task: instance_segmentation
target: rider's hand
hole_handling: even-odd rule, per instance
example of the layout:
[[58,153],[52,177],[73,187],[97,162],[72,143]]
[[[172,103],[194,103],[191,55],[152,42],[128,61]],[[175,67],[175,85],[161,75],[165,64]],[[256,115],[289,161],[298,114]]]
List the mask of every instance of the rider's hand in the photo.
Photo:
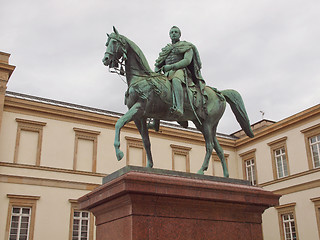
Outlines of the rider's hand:
[[157,73],[161,72],[161,68],[155,67],[154,71]]
[[173,69],[172,65],[166,65],[164,66],[163,67],[163,71],[166,72],[167,72]]

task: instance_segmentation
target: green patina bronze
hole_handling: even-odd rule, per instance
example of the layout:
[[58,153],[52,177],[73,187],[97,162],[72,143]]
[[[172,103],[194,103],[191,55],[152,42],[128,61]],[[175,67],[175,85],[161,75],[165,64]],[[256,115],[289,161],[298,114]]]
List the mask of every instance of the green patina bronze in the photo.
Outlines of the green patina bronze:
[[[108,39],[106,44],[107,48],[103,60],[104,65],[114,69],[121,74],[126,75],[128,87],[125,96],[125,103],[129,109],[117,122],[115,126],[115,139],[114,143],[117,159],[121,160],[124,155],[120,148],[120,132],[122,127],[127,123],[133,120],[140,132],[147,155],[147,167],[152,168],[153,162],[150,147],[150,141],[148,131],[147,119],[153,119],[153,127],[158,130],[160,120],[172,121],[176,121],[186,128],[189,120],[193,122],[199,131],[203,134],[206,145],[206,153],[204,161],[198,173],[203,174],[207,168],[214,148],[221,161],[225,178],[229,176],[223,151],[219,143],[216,136],[217,125],[225,110],[226,102],[230,103],[231,108],[235,115],[237,120],[242,128],[249,137],[253,137],[253,134],[243,101],[239,93],[234,90],[227,90],[219,91],[214,88],[206,86],[200,71],[201,67],[201,63],[198,51],[193,44],[180,40],[181,33],[179,28],[173,26],[170,30],[171,43],[163,48],[155,65],[155,71],[152,71],[143,53],[135,43],[122,35],[114,28],[114,32],[108,35]],[[125,69],[122,68],[123,62]]]

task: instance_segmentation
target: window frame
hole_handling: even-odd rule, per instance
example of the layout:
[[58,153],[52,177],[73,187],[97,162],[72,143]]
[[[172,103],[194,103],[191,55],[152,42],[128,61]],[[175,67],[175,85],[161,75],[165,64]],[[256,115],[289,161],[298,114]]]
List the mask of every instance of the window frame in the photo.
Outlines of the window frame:
[[[274,179],[282,179],[286,177],[290,176],[290,170],[288,152],[287,145],[286,143],[287,137],[283,137],[281,138],[268,143],[266,144],[270,147],[272,164],[273,174]],[[275,152],[280,149],[284,149],[285,153],[285,159],[287,167],[287,175],[282,177],[279,177],[278,172],[275,153]]]
[[[30,224],[31,220],[32,208],[31,207],[21,206],[13,206],[12,209],[11,214],[11,218],[9,236],[9,240],[11,237],[11,233],[13,230],[13,222],[14,224],[13,218],[16,217],[18,218],[18,222],[14,221],[17,223],[16,231],[17,229],[16,235],[17,239],[19,239],[23,236],[21,235],[25,235],[26,239],[28,239],[30,230]],[[27,214],[23,213],[24,209],[25,211],[27,208],[28,212]],[[17,210],[19,210],[18,214],[14,212],[15,208]],[[26,220],[28,221],[24,222],[23,222],[23,218],[27,218]],[[24,224],[27,223],[27,225],[26,227],[22,227],[23,224]],[[26,230],[25,234],[21,232],[24,230]]]
[[299,239],[298,232],[298,227],[297,220],[295,212],[295,209],[296,203],[290,203],[286,204],[275,207],[278,212],[278,217],[280,233],[281,240],[286,240],[285,233],[284,225],[282,216],[286,214],[291,214],[293,215],[295,228],[296,238],[297,240]]
[[175,155],[179,155],[187,157],[186,158],[186,172],[190,173],[190,158],[189,153],[192,148],[191,147],[187,147],[173,144],[170,144],[170,146],[172,149],[172,170],[176,171],[175,170]]
[[69,199],[69,203],[71,204],[70,213],[69,231],[69,240],[72,240],[73,230],[74,211],[81,211],[88,212],[89,214],[89,229],[88,240],[93,240],[94,234],[94,217],[92,213],[88,211],[82,210],[79,207],[78,201],[74,199]]
[[142,167],[145,167],[146,165],[147,160],[146,159],[146,153],[145,149],[143,145],[142,139],[126,136],[125,135],[126,143],[126,165],[130,165],[130,159],[129,154],[130,156],[130,148],[134,148],[141,149],[142,151]]
[[[305,144],[307,156],[307,158],[309,170],[316,169],[314,166],[313,156],[311,150],[310,142],[310,138],[320,135],[320,123],[302,130],[300,132],[304,134]],[[320,167],[316,167],[319,168],[320,168]]]
[[[250,181],[250,183],[255,186],[258,185],[257,165],[256,157],[255,155],[256,149],[256,148],[250,150],[240,154],[239,155],[242,159],[243,178],[244,179]],[[247,169],[246,162],[250,160],[254,160],[254,173],[255,179],[254,179],[256,183],[254,184],[252,184],[250,180],[248,179],[247,178]]]
[[79,139],[93,141],[93,148],[92,163],[91,172],[96,173],[97,165],[97,150],[98,140],[98,136],[100,133],[100,131],[96,131],[78,128],[74,127],[73,129],[75,133],[74,153],[73,164],[73,170],[79,171],[81,170],[77,170],[78,150],[78,145]]
[[6,227],[5,238],[6,240],[9,239],[10,234],[11,226],[12,211],[13,207],[26,207],[31,208],[31,212],[29,222],[30,222],[29,227],[28,236],[28,240],[33,240],[34,236],[35,221],[37,200],[39,200],[41,196],[30,196],[24,195],[6,194],[9,199],[8,210]]
[[320,197],[316,197],[316,198],[309,199],[314,203],[315,210],[316,220],[318,229],[319,239],[320,237]]
[[40,166],[41,154],[42,147],[43,133],[43,127],[48,123],[36,121],[17,118],[15,119],[18,124],[17,129],[16,140],[14,154],[14,158],[13,163],[18,163],[19,148],[20,144],[21,135],[21,131],[26,131],[39,133],[38,134],[37,150],[35,166]]

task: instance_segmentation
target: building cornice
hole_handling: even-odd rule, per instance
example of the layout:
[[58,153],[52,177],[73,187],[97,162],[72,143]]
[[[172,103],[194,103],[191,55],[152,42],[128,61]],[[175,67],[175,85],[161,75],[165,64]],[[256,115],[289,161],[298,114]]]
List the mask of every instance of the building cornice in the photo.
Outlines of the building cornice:
[[320,168],[317,168],[313,169],[305,171],[290,175],[286,177],[281,178],[259,184],[259,187],[264,187],[272,185],[286,181],[293,179],[295,179],[304,176],[316,173],[316,172],[320,172]]
[[43,166],[39,166],[23,164],[15,163],[4,162],[0,162],[0,166],[3,167],[17,168],[44,171],[60,173],[65,173],[69,174],[82,175],[96,177],[104,177],[109,174],[106,173],[97,173],[84,171],[74,170],[70,169],[58,168]]
[[[21,94],[7,91],[7,94],[5,100],[5,111],[19,113],[58,120],[78,123],[90,125],[98,127],[111,128],[113,129],[117,121],[123,114],[108,111],[79,105],[66,103],[58,101]],[[177,139],[181,141],[184,141],[199,145],[204,145],[204,140],[202,135],[198,130],[190,128],[185,129],[177,125],[164,123],[160,128],[160,132],[150,131],[150,136],[155,136],[170,139]],[[221,146],[234,149],[235,145],[235,138],[222,134],[217,134]],[[123,128],[123,130],[138,132],[134,123],[128,123]]]
[[10,78],[12,74],[15,69],[15,66],[6,64],[0,62],[0,68],[3,72],[4,71],[8,73],[8,79]]
[[4,183],[32,185],[41,186],[58,188],[62,188],[73,189],[91,191],[96,188],[100,186],[100,184],[86,183],[82,182],[70,181],[51,179],[43,178],[39,178],[23,176],[16,176],[12,175],[0,174],[0,182]]
[[292,193],[294,193],[311,189],[319,188],[320,186],[320,180],[318,179],[316,180],[299,184],[292,186],[287,187],[275,190],[273,193],[282,195],[286,195]]
[[255,132],[255,137],[253,138],[245,137],[235,140],[235,146],[238,147],[242,147],[253,142],[261,139],[269,135],[274,134],[280,131],[284,131],[285,130],[312,118],[320,115],[320,104],[319,104],[310,108],[291,116],[273,124]]

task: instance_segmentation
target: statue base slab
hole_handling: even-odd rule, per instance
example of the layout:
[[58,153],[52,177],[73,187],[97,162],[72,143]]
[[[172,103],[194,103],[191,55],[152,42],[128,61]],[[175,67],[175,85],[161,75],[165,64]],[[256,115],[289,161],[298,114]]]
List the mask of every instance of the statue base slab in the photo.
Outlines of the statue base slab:
[[279,196],[255,186],[249,186],[247,181],[206,176],[155,169],[147,169],[138,167],[128,166],[104,178],[104,184],[86,195],[78,199],[81,209],[91,211],[96,218],[96,240],[116,240],[129,239],[136,240],[149,239],[166,240],[170,239],[197,240],[225,239],[232,240],[263,240],[261,223],[264,210],[272,206],[278,205]]

